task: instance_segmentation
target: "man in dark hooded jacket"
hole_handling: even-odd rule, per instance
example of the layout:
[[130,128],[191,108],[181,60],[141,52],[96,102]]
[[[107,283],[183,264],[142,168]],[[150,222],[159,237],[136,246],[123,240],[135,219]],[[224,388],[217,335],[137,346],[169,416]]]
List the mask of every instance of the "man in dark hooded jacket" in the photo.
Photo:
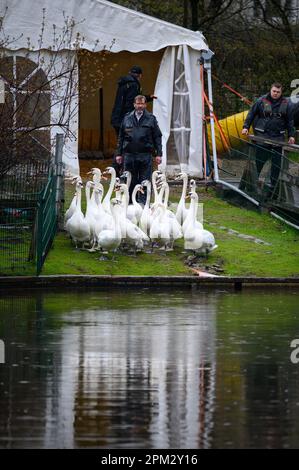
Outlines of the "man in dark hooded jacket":
[[[119,130],[123,119],[126,114],[134,110],[134,100],[137,95],[143,95],[141,88],[140,81],[142,75],[142,71],[141,67],[137,66],[133,66],[127,76],[120,77],[118,81],[118,87],[112,112],[111,119],[111,123],[115,130],[118,139]],[[145,95],[147,102],[152,101],[156,97],[153,95]]]
[[[136,65],[131,68],[129,74],[120,78],[118,81],[118,88],[116,94],[114,105],[112,110],[111,119],[111,123],[115,130],[116,136],[118,140],[118,138],[120,127],[124,117],[126,114],[134,110],[134,101],[135,97],[142,94],[140,82],[142,75],[142,68]],[[113,166],[116,170],[118,177],[122,171],[122,165],[117,164],[114,156]],[[157,97],[153,95],[146,95],[146,102],[152,101]]]

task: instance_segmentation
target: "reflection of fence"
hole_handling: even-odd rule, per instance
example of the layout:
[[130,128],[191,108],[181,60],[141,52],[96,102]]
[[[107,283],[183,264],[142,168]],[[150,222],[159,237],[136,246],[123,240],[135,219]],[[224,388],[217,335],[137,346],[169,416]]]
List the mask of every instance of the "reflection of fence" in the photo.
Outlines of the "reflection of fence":
[[13,172],[5,176],[0,182],[0,274],[40,273],[44,261],[54,237],[61,208],[59,202],[62,198],[61,191],[62,185],[58,185],[60,177],[61,164],[53,165],[51,161],[34,163],[22,165]]
[[290,147],[286,144],[280,144],[272,141],[257,137],[253,137],[251,142],[243,141],[237,143],[238,151],[234,148],[230,150],[227,154],[222,156],[221,168],[219,170],[219,176],[220,182],[242,194],[257,205],[260,205],[274,211],[280,216],[285,217],[292,223],[299,225],[299,155],[297,146]]

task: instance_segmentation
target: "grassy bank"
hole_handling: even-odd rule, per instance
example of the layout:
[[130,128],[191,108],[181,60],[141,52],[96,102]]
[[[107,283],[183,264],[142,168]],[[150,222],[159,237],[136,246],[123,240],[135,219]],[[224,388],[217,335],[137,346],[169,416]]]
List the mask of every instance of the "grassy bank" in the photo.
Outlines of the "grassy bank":
[[[218,247],[207,259],[200,258],[195,259],[188,254],[183,252],[183,240],[177,243],[173,252],[137,253],[136,257],[124,253],[116,254],[114,262],[110,254],[108,260],[100,260],[100,254],[77,250],[73,247],[66,233],[59,233],[49,254],[42,271],[42,275],[65,274],[128,275],[191,275],[191,267],[206,271],[223,275],[246,276],[266,276],[276,277],[299,276],[299,233],[266,214],[261,214],[252,210],[240,209],[216,197],[213,189],[199,191],[200,199],[204,204],[204,224],[206,228],[214,233]],[[171,189],[174,201],[177,195]]]

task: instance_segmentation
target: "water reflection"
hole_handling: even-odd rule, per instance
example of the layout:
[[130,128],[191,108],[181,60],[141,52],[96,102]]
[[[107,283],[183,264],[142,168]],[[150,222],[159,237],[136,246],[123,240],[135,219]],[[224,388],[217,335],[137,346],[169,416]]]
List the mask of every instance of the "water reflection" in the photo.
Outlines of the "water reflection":
[[243,447],[297,447],[299,433],[298,367],[289,361],[291,339],[298,336],[298,293],[291,291],[274,294],[190,291],[174,292],[152,292],[144,290],[137,293],[130,291],[107,293],[100,292],[56,293],[35,293],[30,296],[5,297],[0,300],[0,338],[5,340],[6,364],[0,366],[0,447],[29,447],[178,448]]

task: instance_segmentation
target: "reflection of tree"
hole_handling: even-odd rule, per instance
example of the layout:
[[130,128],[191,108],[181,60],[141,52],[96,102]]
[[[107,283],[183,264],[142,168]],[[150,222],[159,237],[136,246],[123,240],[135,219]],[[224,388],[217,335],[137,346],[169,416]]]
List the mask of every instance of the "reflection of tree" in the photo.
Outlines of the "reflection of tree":
[[[125,446],[129,443],[137,447],[208,447],[212,420],[214,393],[214,307],[207,298],[203,312],[199,311],[196,297],[183,297],[178,301],[162,294],[155,295],[155,308],[151,294],[136,298],[135,293],[116,294],[119,301],[126,295],[126,300],[119,311],[114,300],[108,308],[107,301],[112,298],[105,294],[96,297],[95,304],[101,303],[102,307],[91,310],[72,308],[66,313],[66,296],[55,295],[26,297],[22,296],[2,301],[2,316],[6,329],[4,335],[11,344],[9,351],[9,362],[1,378],[6,388],[1,403],[1,410],[7,410],[5,432],[8,441],[26,446],[25,437],[29,432],[28,444],[39,447],[108,446]],[[81,294],[74,297],[75,301],[85,296]]]
[[[282,435],[277,433],[277,429],[285,429],[287,435],[289,417],[288,390],[289,385],[288,381],[289,377],[285,370],[269,360],[263,364],[252,363],[248,365],[246,379],[246,406],[250,413],[248,413],[247,427],[250,441],[255,447],[268,448],[283,448],[283,439]],[[258,431],[262,428],[262,433]],[[267,415],[266,427],[265,420]]]
[[[32,162],[50,158],[54,147],[56,134],[63,132],[66,145],[71,147],[71,142],[76,140],[76,118],[78,110],[79,84],[78,68],[83,58],[86,68],[85,75],[86,79],[80,84],[80,98],[93,97],[98,90],[104,76],[104,67],[108,51],[105,45],[101,53],[94,54],[94,50],[99,50],[99,40],[94,41],[91,51],[79,31],[81,21],[76,21],[62,12],[62,17],[55,18],[59,26],[49,22],[49,14],[44,7],[41,11],[41,21],[37,44],[33,46],[34,40],[28,36],[20,48],[20,37],[11,37],[5,32],[10,29],[13,15],[9,2],[1,2],[0,9],[0,78],[4,91],[4,99],[0,101],[0,179],[25,162]],[[89,67],[92,62],[93,67],[91,72]],[[113,71],[113,65],[108,72]]]
[[215,426],[213,432],[213,443],[215,447],[269,447],[274,448],[286,446],[297,447],[299,430],[294,414],[299,418],[298,401],[298,392],[299,378],[289,359],[289,337],[293,337],[298,317],[298,297],[286,291],[279,291],[274,294],[267,291],[254,294],[251,291],[236,295],[222,296],[217,309],[222,313],[217,318],[217,336],[220,340],[217,352],[217,409],[214,416]]
[[[38,445],[42,442],[45,430],[45,414],[47,390],[47,377],[52,370],[53,362],[53,353],[47,348],[48,344],[46,332],[48,327],[42,306],[42,294],[38,293],[34,296],[17,296],[11,297],[3,296],[0,300],[0,337],[5,341],[6,363],[0,367],[0,399],[2,439],[1,445],[20,447],[27,447],[25,436],[29,436],[29,446]],[[40,426],[30,426],[37,423],[44,423]]]
[[[297,329],[298,296],[287,293],[266,294],[240,293],[206,294],[198,291],[177,293],[119,291],[114,294],[104,292],[20,295],[13,298],[3,297],[0,301],[0,338],[5,340],[8,363],[0,366],[0,424],[2,431],[1,446],[82,447],[208,448],[231,447],[297,447],[299,431],[298,389],[299,385],[298,367],[290,362],[289,340]],[[215,315],[217,306],[217,326]]]

